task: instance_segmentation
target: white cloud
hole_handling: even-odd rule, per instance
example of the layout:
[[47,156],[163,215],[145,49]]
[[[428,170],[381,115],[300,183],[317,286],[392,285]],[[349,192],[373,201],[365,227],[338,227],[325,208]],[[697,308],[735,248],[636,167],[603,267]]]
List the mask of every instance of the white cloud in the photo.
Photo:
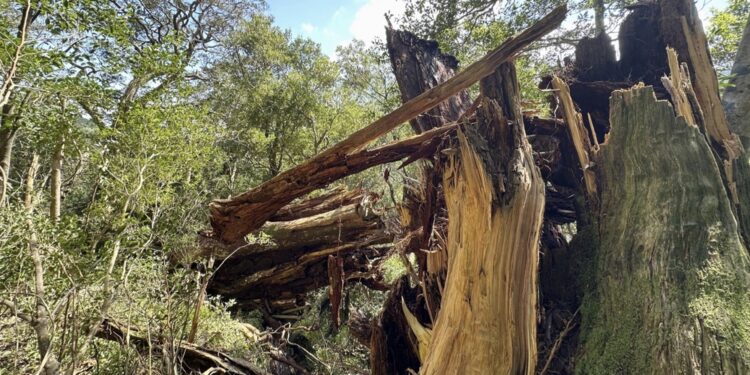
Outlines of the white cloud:
[[379,37],[384,40],[384,28],[386,25],[384,14],[389,12],[395,17],[403,14],[404,10],[404,4],[402,0],[367,0],[356,12],[349,28],[350,32],[354,38],[362,40],[368,43]]
[[317,28],[313,25],[309,23],[306,22],[301,24],[301,29],[304,33],[308,34],[312,34],[316,29]]

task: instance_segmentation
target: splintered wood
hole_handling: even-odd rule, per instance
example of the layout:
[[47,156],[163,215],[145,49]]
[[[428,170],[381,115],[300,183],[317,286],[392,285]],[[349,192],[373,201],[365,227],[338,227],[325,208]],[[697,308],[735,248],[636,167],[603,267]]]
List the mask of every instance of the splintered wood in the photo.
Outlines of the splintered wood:
[[[539,239],[544,206],[544,183],[533,160],[531,148],[526,139],[522,120],[512,121],[498,103],[504,100],[514,101],[514,93],[505,92],[509,98],[488,97],[484,91],[485,97],[478,111],[477,125],[461,129],[458,134],[458,151],[449,161],[443,182],[448,213],[448,272],[442,306],[434,328],[428,354],[420,374],[533,374],[536,361],[536,288]],[[495,74],[503,74],[502,80],[514,78],[509,69]]]
[[561,107],[565,121],[579,161],[583,176],[586,192],[589,197],[595,197],[597,190],[596,177],[591,165],[590,154],[592,147],[581,115],[575,108],[568,85],[561,79],[555,75],[552,80],[552,85],[560,107]]
[[[679,65],[677,51],[667,46],[667,53],[670,76],[661,79],[664,86],[671,96],[674,109],[677,115],[684,117],[688,125],[698,127],[710,134],[709,126],[716,126],[717,121],[706,118],[707,113],[703,111],[698,95],[694,90],[687,64]],[[725,147],[737,139],[736,135],[729,133],[727,142],[718,142],[724,146],[723,157],[719,157],[717,161],[723,168],[723,172],[730,198],[735,205],[740,203],[735,174],[735,165],[734,161],[741,154],[734,154],[731,148]],[[727,126],[726,119],[722,114],[724,126]],[[717,113],[716,109],[709,112]]]
[[667,47],[668,64],[670,73],[670,77],[662,77],[661,81],[670,94],[675,111],[678,115],[683,116],[689,125],[697,127],[696,119],[693,113],[694,109],[691,105],[687,94],[687,90],[692,90],[689,75],[686,66],[679,66],[678,59],[675,49]]
[[[230,251],[221,248],[210,251],[220,265],[207,286],[210,292],[237,299],[240,304],[261,299],[272,301],[295,298],[296,296],[326,285],[333,285],[334,297],[339,297],[348,278],[367,278],[366,272],[372,267],[369,257],[376,257],[386,250],[375,245],[390,242],[391,237],[386,231],[376,208],[377,195],[359,190],[336,189],[332,192],[288,205],[273,216],[274,221],[269,221],[256,233],[258,238],[249,242],[243,247]],[[329,256],[334,256],[335,262],[329,261]],[[341,299],[332,297],[332,302]]]

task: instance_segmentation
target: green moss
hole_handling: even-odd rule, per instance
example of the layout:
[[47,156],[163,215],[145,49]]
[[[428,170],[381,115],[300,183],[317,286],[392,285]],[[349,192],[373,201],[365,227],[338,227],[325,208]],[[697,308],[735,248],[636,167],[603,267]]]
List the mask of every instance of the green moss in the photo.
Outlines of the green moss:
[[738,240],[723,236],[712,227],[709,231],[709,243],[710,249],[707,259],[697,273],[697,291],[695,296],[689,303],[689,314],[702,322],[704,326],[721,341],[723,345],[728,347],[747,360],[750,359],[750,295],[747,290],[748,281],[747,266],[747,256],[741,252],[737,252],[736,248],[740,246]]
[[598,259],[597,255],[600,241],[599,234],[597,230],[598,225],[596,221],[586,225],[577,227],[575,236],[571,240],[569,245],[571,253],[570,257],[572,261],[571,270],[573,277],[576,281],[575,287],[577,302],[581,301],[584,296],[594,294],[598,281],[597,270]]
[[[625,279],[615,280],[608,277],[608,269],[601,264],[597,254],[598,238],[589,227],[581,231],[572,244],[581,257],[579,279],[584,291],[581,310],[582,320],[580,335],[581,345],[576,372],[580,374],[616,374],[651,373],[659,366],[656,354],[666,345],[672,347],[676,334],[694,319],[695,336],[706,335],[706,349],[713,352],[719,344],[721,354],[726,360],[739,359],[738,363],[747,363],[750,358],[750,295],[748,291],[748,257],[736,234],[718,225],[709,228],[704,250],[708,253],[703,260],[693,263],[686,259],[673,259],[670,269],[672,283],[666,300],[674,302],[665,307],[653,299],[660,295],[663,285],[645,274],[634,273]],[[667,308],[673,310],[665,316],[673,316],[671,321],[653,308]],[[686,276],[675,279],[678,273]]]
[[[407,268],[405,264],[403,259],[397,254],[392,254],[381,264],[381,268],[384,277],[384,281],[389,284],[396,282],[400,278],[407,273]],[[411,267],[417,267],[414,263]]]
[[[598,271],[599,260],[597,255],[600,242],[597,222],[580,229],[571,243],[577,262],[576,270],[580,293],[582,322],[580,336],[582,345],[578,354],[580,361],[576,367],[576,373],[597,375],[602,374],[617,374],[648,373],[648,341],[644,339],[643,315],[639,301],[642,297],[641,292],[650,286],[630,284],[622,287],[622,293],[613,296],[611,300],[604,300],[598,289],[597,281],[602,281],[603,277]],[[635,278],[630,281],[639,280]]]
[[582,325],[581,337],[583,345],[581,354],[585,354],[576,369],[577,374],[644,374],[649,373],[648,346],[644,336],[642,327],[643,317],[638,308],[632,304],[626,304],[632,299],[624,298],[618,311],[610,311],[614,313],[608,317],[599,314],[597,298],[586,298],[584,301],[583,316],[593,316],[607,319],[607,322],[586,320],[587,324]]

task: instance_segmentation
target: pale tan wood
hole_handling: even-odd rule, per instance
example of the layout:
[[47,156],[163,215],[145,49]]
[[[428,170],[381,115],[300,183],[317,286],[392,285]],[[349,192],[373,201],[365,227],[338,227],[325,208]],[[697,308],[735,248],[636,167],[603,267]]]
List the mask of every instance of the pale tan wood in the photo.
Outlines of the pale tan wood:
[[482,82],[483,102],[478,111],[477,126],[462,128],[458,134],[458,152],[449,158],[443,182],[448,213],[448,270],[440,312],[432,332],[432,338],[420,374],[534,374],[537,355],[536,330],[537,277],[539,254],[538,249],[545,202],[544,183],[533,159],[531,147],[526,139],[518,101],[514,70],[511,64],[503,64],[496,74]]
[[563,111],[563,116],[565,120],[569,134],[573,143],[582,172],[586,191],[589,197],[595,197],[597,190],[596,177],[591,167],[590,153],[592,149],[587,132],[583,124],[583,120],[581,115],[576,109],[570,94],[570,90],[567,84],[563,80],[555,75],[552,80],[552,85],[559,104]]
[[690,80],[684,71],[680,68],[676,51],[673,48],[667,47],[668,64],[670,73],[670,77],[662,77],[662,82],[670,94],[675,111],[678,115],[683,116],[688,124],[697,128],[696,120],[693,113],[693,109],[689,101],[683,85],[690,85]]

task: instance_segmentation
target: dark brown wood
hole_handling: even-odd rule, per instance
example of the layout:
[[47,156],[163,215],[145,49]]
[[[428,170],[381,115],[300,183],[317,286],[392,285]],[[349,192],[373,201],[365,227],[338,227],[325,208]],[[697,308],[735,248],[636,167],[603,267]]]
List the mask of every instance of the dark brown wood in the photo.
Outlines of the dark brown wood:
[[349,329],[350,334],[362,345],[369,348],[372,335],[372,329],[373,320],[361,312],[356,310],[351,312],[347,321],[347,325]]
[[421,292],[420,288],[411,287],[407,276],[403,276],[393,287],[378,317],[373,321],[370,339],[370,352],[371,374],[378,375],[407,374],[409,369],[415,372],[419,371],[420,365],[418,343],[407,322],[402,309],[401,303],[403,299],[407,304],[408,308],[422,321],[429,320],[429,316],[418,296]]
[[[442,52],[435,41],[422,39],[407,31],[388,28],[386,32],[386,44],[392,67],[401,93],[402,101],[406,103],[427,91],[447,81],[455,75],[458,70],[458,62],[455,57]],[[466,90],[461,90],[456,94],[446,99],[433,108],[410,120],[411,125],[415,133],[419,133],[457,121],[470,105],[471,101]]]
[[[386,252],[391,236],[386,232],[377,207],[378,195],[357,190],[353,192],[337,189],[332,193],[323,194],[322,198],[315,198],[291,204],[289,209],[281,210],[298,214],[314,212],[321,204],[328,207],[328,202],[355,202],[342,206],[331,205],[331,210],[287,221],[269,221],[259,230],[255,232],[253,240],[238,248],[212,248],[202,247],[203,254],[216,257],[217,268],[211,279],[208,289],[210,293],[237,299],[241,302],[260,299],[279,300],[292,299],[311,290],[329,285],[331,270],[328,265],[329,256],[335,256],[341,267],[339,277],[345,282],[345,276],[351,276],[356,281],[374,280],[379,277],[372,267],[371,260],[376,259]],[[294,210],[301,207],[306,209],[299,211]]]
[[341,323],[341,310],[343,298],[343,292],[346,280],[345,278],[344,261],[343,257],[333,255],[328,256],[327,266],[329,286],[328,292],[331,309],[331,318],[333,329],[337,330]]

